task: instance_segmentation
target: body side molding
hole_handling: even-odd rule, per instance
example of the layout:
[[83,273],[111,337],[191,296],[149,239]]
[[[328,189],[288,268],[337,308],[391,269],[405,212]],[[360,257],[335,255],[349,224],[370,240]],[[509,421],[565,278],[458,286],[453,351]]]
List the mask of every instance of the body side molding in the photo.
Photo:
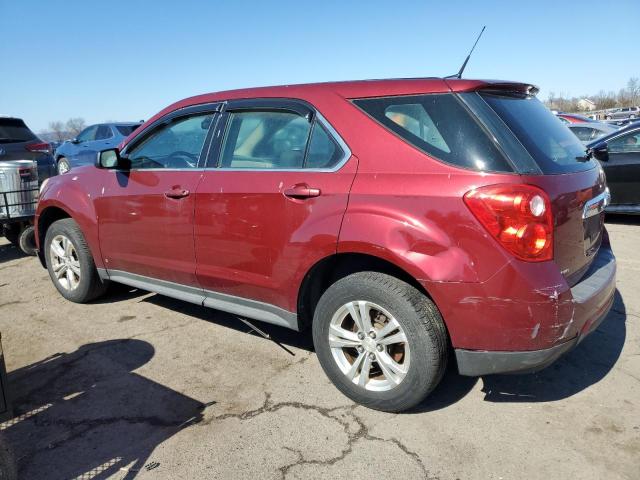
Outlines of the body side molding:
[[98,269],[99,278],[106,279],[188,302],[201,305],[252,319],[258,320],[299,331],[298,319],[297,314],[267,303],[206,290],[199,288],[153,278],[118,270]]

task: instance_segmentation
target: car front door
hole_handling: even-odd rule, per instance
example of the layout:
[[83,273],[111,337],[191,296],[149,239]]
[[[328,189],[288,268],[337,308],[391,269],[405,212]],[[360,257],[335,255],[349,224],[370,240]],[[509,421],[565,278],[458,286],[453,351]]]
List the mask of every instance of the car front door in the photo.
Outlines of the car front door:
[[92,125],[83,130],[70,144],[70,149],[69,156],[73,166],[78,166],[86,163],[85,159],[87,156],[87,150],[89,146],[95,139],[98,127],[98,125]]
[[216,301],[233,302],[241,298],[262,302],[292,312],[296,311],[294,297],[302,277],[316,261],[336,252],[338,236],[350,189],[357,167],[357,159],[351,156],[349,149],[327,122],[309,107],[283,101],[265,101],[254,104],[250,102],[231,102],[218,123],[214,137],[221,140],[212,145],[209,157],[209,167],[197,191],[195,222],[195,242],[198,280],[208,296],[204,303],[216,307]]
[[601,163],[605,171],[608,185],[611,193],[611,203],[615,205],[640,205],[640,130],[635,130],[612,139],[607,142],[609,157],[609,161]]
[[139,275],[147,278],[196,287],[193,221],[196,189],[203,175],[203,166],[200,162],[209,129],[215,115],[216,105],[181,111],[177,114],[161,119],[138,138],[134,139],[122,152],[123,158],[131,163],[131,168],[124,170],[105,170],[104,192],[96,202],[99,221],[100,248],[106,268],[111,276]]

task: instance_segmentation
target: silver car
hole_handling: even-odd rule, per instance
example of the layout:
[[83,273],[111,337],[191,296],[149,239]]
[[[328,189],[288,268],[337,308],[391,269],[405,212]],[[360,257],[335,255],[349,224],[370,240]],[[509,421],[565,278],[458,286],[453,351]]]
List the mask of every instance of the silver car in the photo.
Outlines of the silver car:
[[605,117],[607,120],[618,119],[627,119],[640,118],[640,107],[630,107],[618,108],[606,113]]
[[582,123],[567,124],[567,126],[583,143],[587,143],[618,130],[616,126],[598,122],[586,122]]

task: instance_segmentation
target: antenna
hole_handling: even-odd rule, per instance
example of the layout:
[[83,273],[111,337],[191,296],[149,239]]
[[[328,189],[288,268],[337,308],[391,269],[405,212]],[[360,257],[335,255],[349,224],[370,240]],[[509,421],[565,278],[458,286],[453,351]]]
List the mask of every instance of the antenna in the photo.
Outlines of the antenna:
[[451,75],[444,78],[456,78],[460,79],[473,52],[476,46],[486,27],[486,26],[487,25],[483,26],[481,31],[478,36],[469,53],[457,74]]

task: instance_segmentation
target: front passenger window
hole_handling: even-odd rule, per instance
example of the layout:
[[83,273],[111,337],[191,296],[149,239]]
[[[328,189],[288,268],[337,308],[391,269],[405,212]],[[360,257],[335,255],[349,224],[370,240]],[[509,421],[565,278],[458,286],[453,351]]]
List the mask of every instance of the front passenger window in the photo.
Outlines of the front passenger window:
[[132,169],[164,169],[193,168],[197,167],[200,155],[213,114],[207,114],[181,118],[161,127],[127,153]]

